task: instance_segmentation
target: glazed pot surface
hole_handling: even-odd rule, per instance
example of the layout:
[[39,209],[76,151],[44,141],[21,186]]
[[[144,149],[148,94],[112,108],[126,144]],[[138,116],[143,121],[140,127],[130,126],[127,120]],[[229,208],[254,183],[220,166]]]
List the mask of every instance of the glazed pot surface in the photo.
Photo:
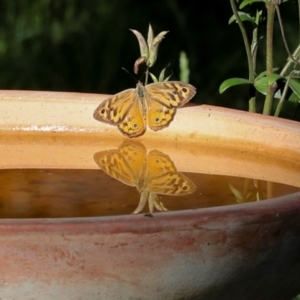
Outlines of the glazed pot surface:
[[[5,299],[50,299],[63,297],[67,299],[283,299],[289,299],[300,293],[300,225],[299,221],[300,203],[300,192],[282,197],[255,203],[170,212],[154,213],[152,218],[143,214],[105,217],[54,219],[4,219],[0,221],[1,240],[0,258],[3,271],[0,276],[1,296]],[[158,132],[148,131],[139,139],[148,149],[157,148],[167,152],[180,172],[196,172],[233,175],[255,178],[299,186],[300,140],[300,127],[298,123],[254,114],[206,106],[179,109],[176,118],[167,129]],[[0,93],[0,123],[2,168],[93,169],[99,168],[91,158],[96,152],[107,150],[108,145],[117,148],[124,140],[116,128],[95,121],[92,117],[93,111],[105,97],[96,95],[63,93],[6,91]],[[215,148],[222,148],[221,156]]]

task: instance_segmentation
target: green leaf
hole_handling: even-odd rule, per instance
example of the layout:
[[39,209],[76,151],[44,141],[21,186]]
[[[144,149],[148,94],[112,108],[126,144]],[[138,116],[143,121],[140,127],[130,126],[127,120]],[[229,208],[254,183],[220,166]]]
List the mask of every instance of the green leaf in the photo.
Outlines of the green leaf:
[[253,3],[256,2],[266,2],[266,0],[245,0],[240,4],[239,8],[241,9],[248,5]]
[[157,77],[153,74],[149,72],[150,75],[154,83],[155,82],[156,83],[157,81],[158,83],[158,81]]
[[[238,13],[242,21],[249,21],[254,24],[255,24],[254,19],[250,16],[252,15],[239,11]],[[234,23],[232,22],[236,21],[236,18],[234,14],[229,20],[228,23],[229,24]]]
[[154,35],[152,27],[150,23],[149,24],[147,39],[148,48],[149,48],[153,41]]
[[293,79],[290,80],[289,85],[289,86],[296,95],[298,98],[299,101],[300,95],[300,84],[299,80],[293,78]]
[[294,93],[292,93],[288,100],[292,102],[299,103],[300,103],[300,98]]
[[162,69],[162,70],[159,75],[158,81],[161,82],[163,82],[165,80],[165,76],[166,68]]
[[230,87],[237,85],[246,84],[251,84],[251,83],[248,79],[240,78],[231,78],[222,82],[221,86],[220,84],[219,93],[221,94],[227,89]]
[[169,80],[172,75],[172,74],[168,76],[162,81],[166,82],[169,81]]
[[229,182],[229,187],[231,191],[235,197],[237,202],[240,203],[244,202],[243,196],[241,192],[230,183]]
[[180,74],[179,79],[180,77],[180,81],[188,83],[189,81],[189,76],[190,72],[189,65],[189,61],[185,52],[183,51],[181,51],[180,54],[179,62]]
[[277,74],[273,74],[267,77],[268,79],[268,84],[271,85],[277,81],[279,79],[284,79],[286,78]]
[[135,30],[131,29],[128,30],[130,30],[134,33],[138,40],[139,45],[140,49],[141,57],[144,57],[149,58],[149,53],[147,44],[144,38],[141,33]]
[[261,77],[263,78],[256,79],[254,83],[254,88],[255,86],[256,90],[260,92],[261,94],[266,95],[267,89],[267,77]]
[[[268,83],[267,77],[263,77],[258,79],[256,79],[254,83],[254,87],[255,87],[257,91],[264,95],[266,95],[267,91]],[[276,74],[272,74],[274,75],[271,75],[271,79],[270,81],[272,85],[276,80],[280,78],[285,78],[281,76]],[[275,93],[274,98],[279,98],[281,97],[281,93],[279,90]]]
[[[265,76],[266,76],[267,72],[265,71],[261,72],[260,74],[256,76],[255,80],[257,80]],[[280,69],[278,68],[273,68],[273,72],[275,72]]]
[[149,59],[147,64],[149,67],[153,66],[156,60],[157,56],[158,48],[161,42],[165,36],[168,32],[169,31],[162,31],[164,32],[160,32],[156,37],[154,37],[152,42],[151,45],[147,45],[149,46]]
[[256,11],[255,21],[254,21],[257,26],[258,26],[262,18],[262,14],[263,12],[261,9],[260,11]]
[[168,76],[165,79],[165,74],[168,67],[169,66],[165,67],[164,70],[163,68],[159,75],[159,76],[158,80],[157,77],[151,73],[150,74],[151,77],[154,82],[167,82],[170,78],[172,75],[172,74]]

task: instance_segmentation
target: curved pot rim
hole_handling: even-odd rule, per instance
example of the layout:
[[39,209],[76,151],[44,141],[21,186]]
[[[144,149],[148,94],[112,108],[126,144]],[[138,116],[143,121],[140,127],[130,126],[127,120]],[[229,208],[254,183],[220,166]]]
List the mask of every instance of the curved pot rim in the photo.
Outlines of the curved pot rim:
[[151,216],[147,214],[137,214],[113,216],[91,217],[61,218],[20,219],[0,219],[0,230],[1,234],[20,234],[28,232],[54,232],[59,231],[80,233],[89,231],[94,232],[101,228],[101,233],[116,233],[129,232],[136,233],[155,232],[163,230],[174,230],[174,225],[184,228],[190,228],[199,222],[205,225],[208,230],[212,219],[216,230],[221,229],[224,223],[230,223],[236,225],[239,223],[259,224],[263,219],[267,222],[268,218],[275,219],[279,219],[287,215],[295,215],[295,213],[300,213],[300,192],[258,202],[254,202],[212,207],[155,213]]

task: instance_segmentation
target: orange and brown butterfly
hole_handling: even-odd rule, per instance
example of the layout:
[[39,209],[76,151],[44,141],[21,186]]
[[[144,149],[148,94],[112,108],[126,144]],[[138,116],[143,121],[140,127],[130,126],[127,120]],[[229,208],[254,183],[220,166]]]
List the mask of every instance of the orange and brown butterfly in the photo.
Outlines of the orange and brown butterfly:
[[195,184],[188,178],[184,175],[178,172],[174,164],[169,156],[157,150],[153,150],[148,153],[144,145],[140,143],[124,142],[116,149],[98,152],[94,155],[94,159],[101,169],[110,176],[130,186],[135,186],[141,194],[140,203],[134,213],[140,212],[148,200],[151,213],[154,205],[159,210],[166,210],[158,200],[157,194],[177,196],[192,194],[196,189]]
[[93,115],[96,120],[117,126],[121,133],[130,138],[140,136],[146,131],[147,127],[155,131],[160,130],[168,126],[174,118],[177,108],[181,107],[192,99],[196,92],[195,86],[179,81],[156,82],[145,86],[139,82],[136,88],[123,91],[105,100],[98,106]]

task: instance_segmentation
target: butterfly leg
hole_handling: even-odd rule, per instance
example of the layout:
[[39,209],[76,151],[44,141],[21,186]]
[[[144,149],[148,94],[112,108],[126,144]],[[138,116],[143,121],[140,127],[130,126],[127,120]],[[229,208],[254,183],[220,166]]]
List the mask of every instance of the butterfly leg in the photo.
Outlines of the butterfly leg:
[[150,192],[146,190],[144,190],[143,192],[142,190],[140,197],[140,201],[137,207],[133,213],[133,214],[137,214],[141,212],[145,206],[149,197]]

